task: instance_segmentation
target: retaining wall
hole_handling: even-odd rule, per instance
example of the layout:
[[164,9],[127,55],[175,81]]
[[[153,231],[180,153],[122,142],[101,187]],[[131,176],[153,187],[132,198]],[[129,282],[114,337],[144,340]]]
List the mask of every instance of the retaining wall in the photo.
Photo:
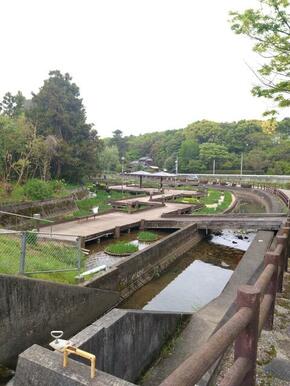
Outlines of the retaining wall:
[[17,357],[23,350],[35,343],[46,344],[50,339],[50,330],[61,330],[65,331],[65,336],[68,337],[80,330],[100,316],[106,311],[114,306],[119,301],[119,296],[116,292],[99,290],[70,285],[65,285],[41,280],[31,279],[5,275],[0,275],[0,363],[12,367],[16,364]]
[[148,367],[158,356],[162,347],[166,342],[175,332],[179,324],[191,315],[178,313],[143,311],[114,309],[103,317],[70,339],[75,346],[96,355],[97,361],[97,368],[110,374],[119,377],[128,381],[135,382]]
[[[3,211],[32,217],[34,213],[39,213],[44,218],[54,215],[62,213],[72,210],[76,209],[75,200],[82,198],[88,193],[84,190],[80,190],[67,197],[56,199],[18,203],[14,203],[2,205],[0,205],[0,210]],[[1,213],[0,214],[0,224],[11,227],[20,225],[25,224],[34,226],[35,224],[33,220],[29,220],[24,218],[17,218],[17,217]]]
[[154,275],[164,270],[175,260],[181,256],[200,241],[203,237],[203,233],[197,229],[196,224],[190,224],[146,248],[139,252],[137,252],[113,267],[109,271],[104,273],[99,277],[85,283],[85,287],[106,289],[116,291],[120,291],[122,297],[125,298],[151,280]]
[[[167,341],[175,332],[178,326],[190,316],[189,314],[114,309],[106,315],[89,326],[70,339],[74,346],[96,355],[96,368],[107,373],[98,371],[95,380],[89,382],[89,371],[88,362],[75,356],[74,360],[70,359],[68,367],[64,370],[61,366],[60,353],[50,351],[38,346],[34,345],[20,355],[13,386],[20,386],[27,385],[34,386],[38,385],[47,386],[60,385],[64,386],[79,385],[130,385],[126,381],[136,382],[141,375],[158,356],[162,348]],[[102,383],[98,383],[102,377]],[[78,377],[78,383],[75,382]]]

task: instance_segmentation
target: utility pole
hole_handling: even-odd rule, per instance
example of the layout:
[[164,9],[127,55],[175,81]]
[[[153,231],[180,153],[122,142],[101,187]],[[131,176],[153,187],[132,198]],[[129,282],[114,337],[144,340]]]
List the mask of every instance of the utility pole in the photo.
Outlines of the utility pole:
[[214,158],[213,163],[213,176],[215,173],[216,161]]
[[243,153],[241,153],[241,159],[240,172],[241,177],[243,173]]
[[178,155],[175,162],[175,173],[177,176],[178,172]]
[[124,163],[125,157],[123,156],[121,157],[122,165],[122,197],[123,195],[123,188],[124,180],[123,182],[124,176]]

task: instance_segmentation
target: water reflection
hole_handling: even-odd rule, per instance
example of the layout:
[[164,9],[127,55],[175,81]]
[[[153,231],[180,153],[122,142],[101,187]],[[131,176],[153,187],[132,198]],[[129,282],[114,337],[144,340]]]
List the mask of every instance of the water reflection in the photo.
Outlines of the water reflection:
[[245,251],[248,249],[256,234],[256,232],[245,232],[239,231],[236,232],[231,230],[225,229],[223,231],[219,232],[214,232],[210,237],[210,242],[214,243],[215,244],[222,245]]
[[145,310],[171,311],[178,312],[191,312],[197,310],[219,295],[230,278],[233,272],[232,270],[221,268],[204,262],[197,259],[178,276],[143,308]]
[[[102,265],[107,265],[105,266],[109,267],[127,258],[125,257],[116,257],[107,255],[104,250],[107,246],[113,243],[117,243],[121,241],[129,242],[133,244],[138,245],[140,251],[153,243],[140,242],[137,238],[139,231],[133,231],[129,233],[122,233],[120,238],[116,240],[111,237],[104,239],[99,243],[95,242],[86,244],[86,248],[89,250],[89,254],[86,260],[86,271]],[[164,231],[154,231],[154,233],[157,233],[160,239],[166,236],[172,232]]]
[[227,283],[233,271],[243,255],[242,251],[211,243],[207,241],[201,241],[200,243],[175,262],[159,277],[155,278],[138,290],[128,299],[121,304],[120,308],[145,309],[169,311],[177,311],[190,312],[201,307],[217,296]]

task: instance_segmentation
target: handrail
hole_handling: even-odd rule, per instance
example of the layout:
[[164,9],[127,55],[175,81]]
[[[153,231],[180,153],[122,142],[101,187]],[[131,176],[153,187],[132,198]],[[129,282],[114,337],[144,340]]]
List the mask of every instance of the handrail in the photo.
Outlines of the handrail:
[[35,218],[30,216],[22,215],[14,213],[3,211],[0,210],[0,213],[13,216],[17,217],[26,218],[34,220],[39,221],[50,223],[51,223],[55,222],[51,220]]
[[[276,297],[276,293],[282,290],[283,278],[283,273],[287,268],[289,236],[289,226],[283,226],[276,236],[277,241],[275,251],[268,250],[265,256],[265,267],[253,286],[242,286],[238,289],[238,293],[236,301],[238,308],[234,315],[219,329],[209,338],[207,342],[188,358],[163,381],[159,386],[172,386],[177,385],[190,386],[194,386],[230,346],[235,341],[235,359],[234,363],[222,380],[220,386],[237,386],[242,385],[255,386],[256,382],[256,363],[258,339],[263,328],[271,330],[273,326],[274,310]],[[290,222],[288,217],[286,225]]]
[[213,335],[209,339],[197,352],[193,354],[187,359],[167,378],[159,386],[171,386],[176,385],[191,386],[198,382],[202,375],[210,368],[229,345],[233,343],[233,342],[240,333],[247,325],[251,319],[253,313],[251,309],[247,307],[243,307],[222,327]]

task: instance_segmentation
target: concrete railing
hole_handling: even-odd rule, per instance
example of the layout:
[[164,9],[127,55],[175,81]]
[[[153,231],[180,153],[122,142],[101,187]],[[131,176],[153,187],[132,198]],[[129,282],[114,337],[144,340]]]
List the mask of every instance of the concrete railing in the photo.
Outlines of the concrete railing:
[[170,386],[175,385],[194,386],[234,342],[234,363],[219,385],[222,386],[252,386],[256,385],[256,364],[258,339],[263,328],[267,330],[271,330],[273,326],[274,310],[276,297],[276,293],[282,291],[283,279],[284,271],[287,271],[288,263],[290,218],[288,218],[285,226],[280,229],[276,236],[276,246],[274,250],[269,250],[265,256],[265,268],[253,286],[243,285],[238,290],[236,301],[237,308],[235,313],[220,329],[215,332],[201,348],[187,359],[170,375],[159,386]]

